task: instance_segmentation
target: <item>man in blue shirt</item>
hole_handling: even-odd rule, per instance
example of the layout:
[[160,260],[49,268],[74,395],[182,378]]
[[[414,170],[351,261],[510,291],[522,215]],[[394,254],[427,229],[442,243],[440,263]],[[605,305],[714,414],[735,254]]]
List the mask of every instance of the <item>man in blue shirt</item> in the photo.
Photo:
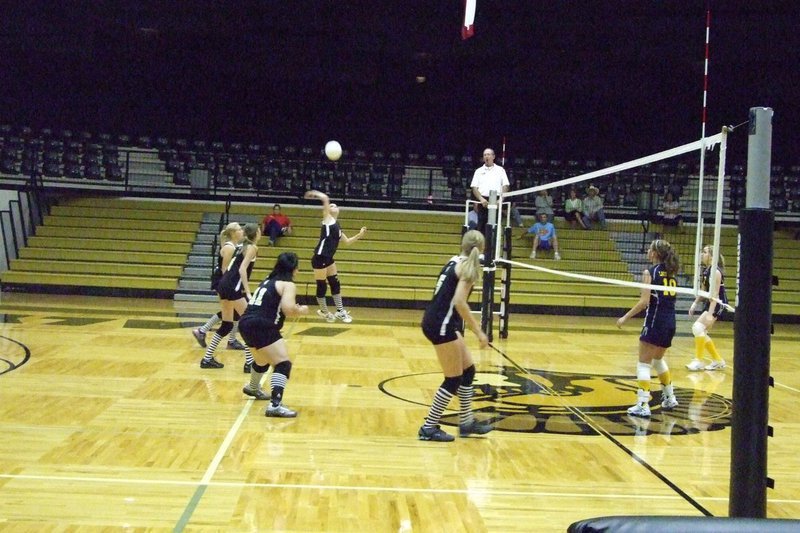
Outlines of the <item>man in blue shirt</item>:
[[546,213],[541,213],[537,222],[528,230],[527,234],[533,234],[534,240],[530,257],[532,259],[536,259],[536,250],[554,250],[554,260],[560,260],[558,244],[554,225],[548,221],[548,217]]

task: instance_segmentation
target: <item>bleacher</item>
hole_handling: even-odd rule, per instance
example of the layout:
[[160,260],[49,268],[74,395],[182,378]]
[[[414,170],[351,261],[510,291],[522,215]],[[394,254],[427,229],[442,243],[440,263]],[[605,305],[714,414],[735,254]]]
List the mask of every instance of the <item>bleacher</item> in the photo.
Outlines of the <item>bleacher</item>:
[[[65,200],[54,207],[1,278],[3,290],[176,297],[180,293],[207,296],[210,302],[215,299],[207,284],[213,260],[208,239],[203,240],[201,226],[205,214],[217,221],[225,209],[221,203],[138,200],[85,197]],[[345,233],[354,235],[362,225],[369,228],[365,238],[351,246],[342,245],[336,257],[347,306],[422,307],[428,301],[436,277],[447,258],[459,252],[462,218],[459,214],[346,208],[339,219]],[[515,267],[512,274],[511,309],[516,312],[555,312],[569,314],[612,314],[630,307],[639,294],[637,290],[567,278],[550,273]],[[635,280],[630,267],[617,252],[609,234],[615,229],[587,231],[571,229],[558,222],[563,259],[557,262],[544,255],[532,263],[554,270]],[[293,219],[294,235],[281,238],[277,247],[268,247],[264,238],[253,275],[254,283],[267,275],[279,251],[294,250],[303,262],[297,279],[299,296],[312,305],[315,288],[309,260],[318,238],[320,210],[316,203],[284,205],[284,211]],[[800,254],[800,242],[787,233],[775,232],[775,273],[781,282],[773,291],[773,313],[800,316],[800,273],[796,268]],[[736,236],[732,228],[724,230],[721,249],[728,260],[727,278],[729,290],[735,289],[736,274],[735,255]],[[229,218],[241,222],[260,221],[268,209],[252,204],[232,205]],[[512,260],[529,263],[530,241],[515,238]],[[192,255],[198,255],[200,267],[192,268]],[[686,247],[678,251],[687,258],[694,252]],[[603,255],[602,269],[598,269],[598,256]],[[205,236],[213,238],[214,228]]]
[[[360,149],[346,150],[339,162],[328,161],[320,149],[272,144],[251,144],[19,128],[0,126],[0,188],[42,192],[47,214],[18,252],[11,251],[10,269],[1,276],[6,290],[38,290],[166,296],[195,291],[213,296],[206,288],[205,271],[213,261],[209,237],[201,237],[206,217],[218,218],[229,202],[231,216],[258,220],[276,200],[290,208],[297,232],[281,245],[295,249],[304,260],[317,240],[319,208],[297,202],[309,187],[325,191],[346,210],[341,222],[353,233],[363,224],[370,228],[367,240],[338,252],[348,299],[373,305],[421,306],[429,297],[431,281],[447,256],[456,253],[468,183],[480,160],[471,154],[406,153]],[[687,219],[696,218],[697,166],[690,163],[664,161],[604,177],[600,187],[611,232],[617,224],[640,222],[652,232],[662,231],[656,222],[658,203],[666,191],[683,198]],[[794,229],[800,217],[800,166],[785,166],[773,165],[770,196],[779,230],[775,234],[775,272],[781,284],[773,290],[774,311],[780,314],[799,315],[796,265],[800,255]],[[608,310],[628,307],[635,296],[613,286],[602,286],[518,268],[514,272],[512,305],[522,309]],[[616,257],[610,239],[566,227],[560,215],[567,189],[552,188],[563,261],[543,263],[550,268],[633,280],[637,273],[622,256]],[[540,185],[615,165],[614,161],[529,158],[511,157],[506,165],[514,190]],[[731,229],[744,202],[744,168],[734,162],[726,184],[723,220]],[[735,228],[723,234],[723,254],[735,258]],[[530,243],[515,240],[513,259],[527,261]],[[531,194],[513,201],[525,216],[534,214]],[[265,248],[267,256],[258,263],[255,278],[265,275],[273,250]],[[300,275],[304,295],[313,295],[310,269]],[[711,209],[714,196],[704,189],[704,210]],[[597,250],[609,258],[598,273]],[[735,265],[728,265],[728,285],[735,281]],[[121,197],[163,198],[159,201],[117,199]]]
[[[119,193],[214,199],[230,195],[239,201],[252,196],[286,200],[296,199],[308,188],[322,190],[339,199],[362,203],[404,206],[431,202],[441,206],[457,207],[463,204],[473,172],[481,163],[478,154],[403,153],[396,151],[354,148],[346,151],[338,162],[327,161],[322,150],[304,146],[177,139],[155,136],[136,136],[16,127],[0,124],[0,182],[21,185],[32,182],[45,187],[105,190]],[[641,207],[642,194],[660,198],[668,191],[678,198],[696,189],[698,166],[694,163],[667,160],[609,176],[600,186],[607,207],[622,214]],[[516,155],[504,163],[514,190],[540,185],[615,165],[614,161],[533,158]],[[770,185],[770,199],[777,218],[800,221],[800,165],[773,164]],[[733,220],[745,201],[745,173],[742,164],[730,161],[725,196],[726,217]],[[562,206],[566,190],[554,191],[557,209]],[[533,206],[527,197],[517,200],[523,209]],[[716,168],[709,162],[705,173],[712,176]]]

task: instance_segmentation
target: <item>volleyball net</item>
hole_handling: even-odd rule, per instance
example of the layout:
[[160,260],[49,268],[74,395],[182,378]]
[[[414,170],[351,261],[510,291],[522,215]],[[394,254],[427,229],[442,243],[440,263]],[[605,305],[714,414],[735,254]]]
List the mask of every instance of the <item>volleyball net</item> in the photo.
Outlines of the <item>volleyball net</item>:
[[[723,232],[723,218],[735,207],[726,186],[727,127],[719,134],[623,163],[609,163],[598,169],[581,173],[559,164],[520,165],[515,161],[506,167],[513,188],[490,206],[490,223],[487,229],[488,242],[482,309],[484,325],[494,315],[501,315],[501,337],[506,333],[509,303],[559,306],[559,300],[567,301],[571,294],[590,295],[596,302],[636,293],[621,291],[620,287],[672,291],[688,303],[698,296],[719,300],[701,287],[701,250],[706,244],[712,247],[712,269],[720,263],[720,254],[733,259],[736,253],[736,232]],[[642,283],[642,273],[649,265],[647,252],[654,239],[668,240],[682,261],[675,288]],[[543,212],[555,227],[555,239],[551,239],[550,249],[538,249],[532,258],[535,234],[532,228]],[[570,216],[577,200],[581,212]],[[520,218],[515,209],[522,215],[524,227],[515,227]],[[511,290],[512,266],[515,290]],[[498,270],[501,274],[496,283],[495,274]],[[472,208],[468,201],[464,212]]]

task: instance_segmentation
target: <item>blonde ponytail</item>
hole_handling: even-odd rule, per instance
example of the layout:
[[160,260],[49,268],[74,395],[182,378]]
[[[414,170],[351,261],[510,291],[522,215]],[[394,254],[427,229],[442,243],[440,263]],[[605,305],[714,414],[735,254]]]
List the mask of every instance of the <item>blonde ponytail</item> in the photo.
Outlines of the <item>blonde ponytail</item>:
[[458,271],[459,278],[473,284],[479,279],[481,271],[480,256],[484,248],[484,236],[479,232],[475,230],[470,230],[465,233],[462,239],[461,249],[462,255],[467,256],[467,259],[459,264]]

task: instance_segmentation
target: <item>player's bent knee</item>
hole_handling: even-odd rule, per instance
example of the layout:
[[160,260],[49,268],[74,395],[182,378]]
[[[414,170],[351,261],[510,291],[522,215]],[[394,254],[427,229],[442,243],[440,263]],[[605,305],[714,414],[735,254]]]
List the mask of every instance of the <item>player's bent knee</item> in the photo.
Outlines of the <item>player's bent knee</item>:
[[321,298],[325,296],[326,294],[327,289],[327,285],[325,280],[316,280],[316,296],[317,298]]
[[230,333],[233,328],[233,322],[231,321],[222,321],[222,323],[217,332],[218,336],[224,337]]
[[706,334],[706,326],[698,321],[696,321],[692,326],[692,332],[695,337],[704,337]]
[[457,376],[451,377],[446,377],[443,382],[441,387],[450,393],[454,395],[456,394],[461,383],[462,377],[461,375]]
[[338,279],[338,273],[327,277],[328,283],[330,285],[332,294],[340,294],[340,283]]
[[284,375],[289,379],[291,371],[292,365],[291,361],[286,360],[274,366],[274,372]]
[[461,385],[466,387],[470,387],[472,385],[476,371],[474,364],[467,367],[469,368],[464,369],[461,380]]

